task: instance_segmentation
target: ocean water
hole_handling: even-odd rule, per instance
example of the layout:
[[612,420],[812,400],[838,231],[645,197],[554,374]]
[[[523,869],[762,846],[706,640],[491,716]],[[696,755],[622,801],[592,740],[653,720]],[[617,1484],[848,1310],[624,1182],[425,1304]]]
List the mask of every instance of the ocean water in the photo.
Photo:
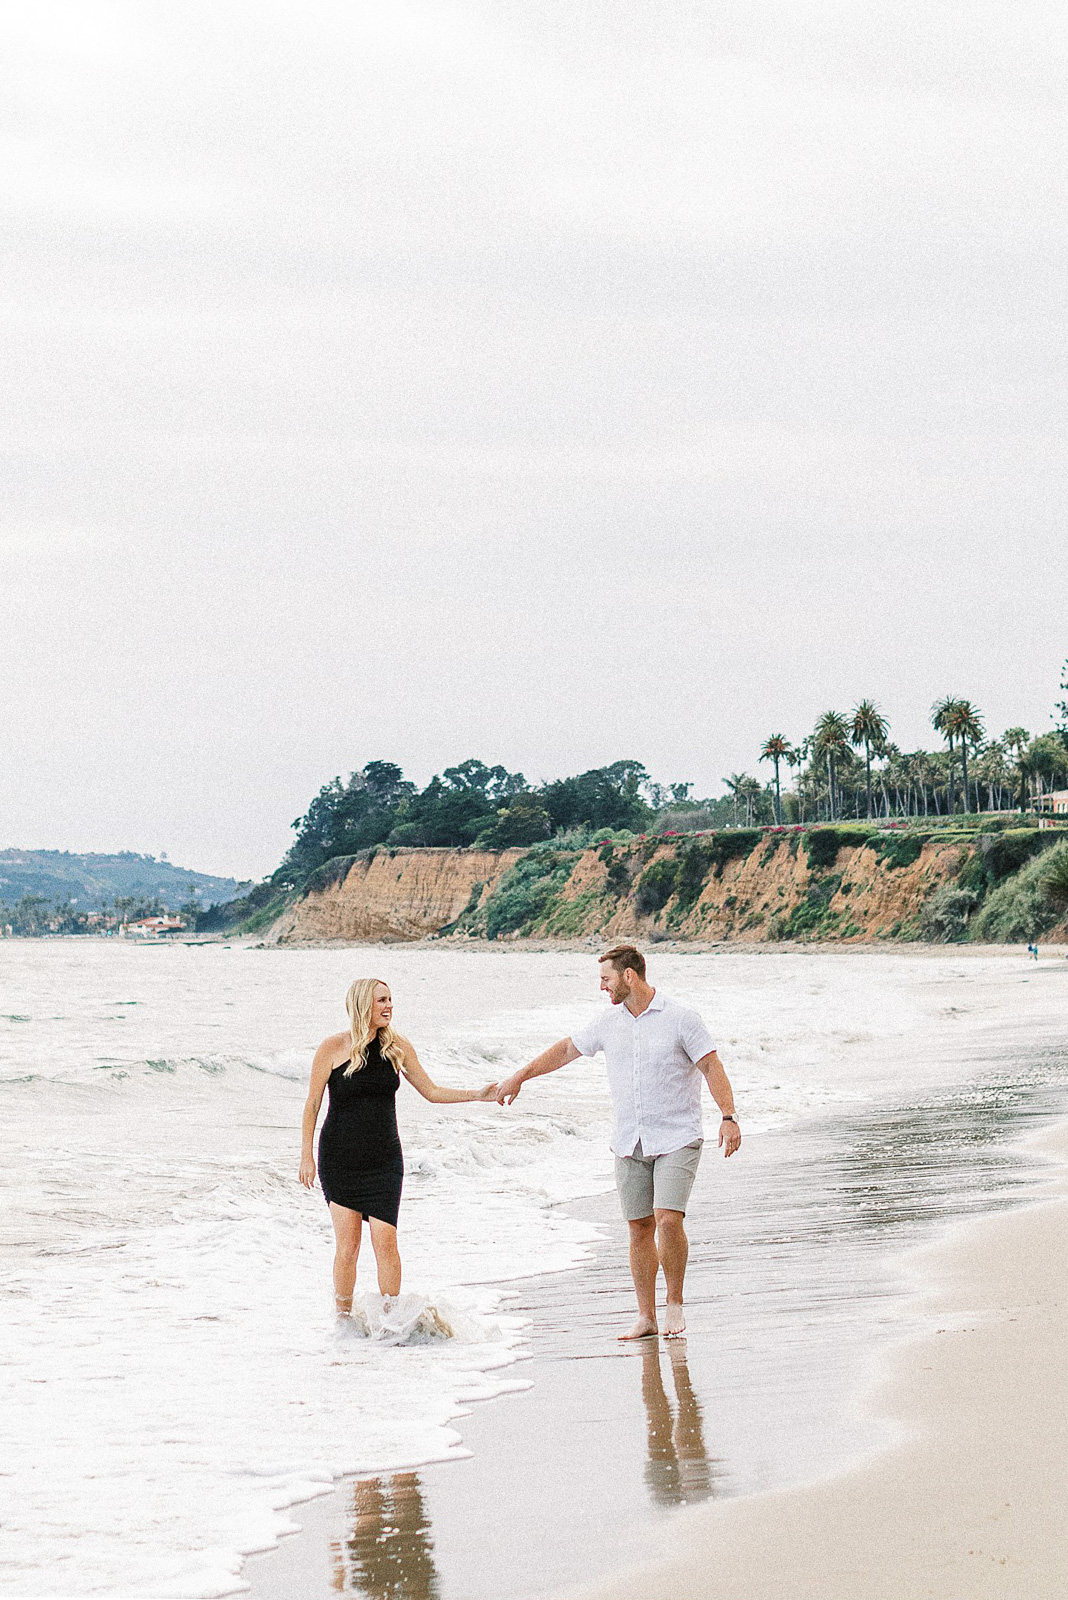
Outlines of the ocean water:
[[[463,1453],[455,1422],[469,1403],[524,1386],[524,1320],[509,1312],[517,1280],[581,1263],[597,1232],[568,1213],[567,1202],[611,1187],[607,1100],[601,1064],[585,1061],[526,1088],[515,1106],[431,1107],[404,1084],[397,1104],[408,1165],[401,1226],[406,1292],[390,1317],[380,1315],[369,1248],[358,1279],[369,1335],[335,1321],[330,1283],[332,1232],[323,1199],[297,1184],[300,1115],[311,1056],[321,1037],[344,1026],[343,993],[354,975],[386,976],[394,991],[396,1019],[437,1081],[468,1088],[502,1076],[601,1005],[592,954],[422,947],[303,951],[62,941],[0,942],[0,1095],[5,1159],[0,1170],[0,1355],[6,1400],[0,1412],[0,1594],[210,1596],[239,1591],[241,1560],[299,1522],[299,1504],[345,1473],[391,1472]],[[747,1141],[779,1140],[884,1114],[892,1152],[894,1106],[960,1091],[975,1058],[1046,1061],[1036,1080],[1058,1090],[1068,963],[977,952],[656,953],[653,981],[705,1014],[735,1085]],[[929,1177],[901,1203],[937,1215],[950,1204]],[[744,1152],[714,1182],[745,1184]],[[764,1270],[774,1300],[778,1245]]]

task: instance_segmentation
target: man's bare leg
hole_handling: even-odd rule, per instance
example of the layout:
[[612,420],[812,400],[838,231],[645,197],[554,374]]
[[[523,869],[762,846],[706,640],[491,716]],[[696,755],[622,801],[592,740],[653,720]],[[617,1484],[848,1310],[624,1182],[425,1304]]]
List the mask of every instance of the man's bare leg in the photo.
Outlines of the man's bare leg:
[[684,1214],[678,1210],[658,1209],[654,1214],[657,1236],[658,1260],[664,1271],[667,1291],[667,1302],[664,1318],[664,1337],[677,1337],[683,1334],[686,1326],[683,1308],[683,1285],[688,1256],[688,1241],[684,1226]]
[[656,1241],[656,1223],[653,1215],[628,1222],[630,1247],[630,1268],[638,1302],[639,1314],[638,1320],[628,1332],[618,1337],[625,1340],[644,1338],[658,1333],[655,1304],[656,1279],[660,1264]]

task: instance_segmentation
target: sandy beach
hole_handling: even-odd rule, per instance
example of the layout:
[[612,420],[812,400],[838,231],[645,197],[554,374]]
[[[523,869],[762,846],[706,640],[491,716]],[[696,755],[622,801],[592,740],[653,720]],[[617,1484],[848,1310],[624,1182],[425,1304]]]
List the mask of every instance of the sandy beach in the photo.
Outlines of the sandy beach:
[[[530,1391],[474,1410],[456,1422],[471,1459],[341,1485],[337,1494],[297,1509],[304,1532],[245,1565],[254,1600],[402,1594],[412,1600],[496,1600],[499,1596],[618,1600],[674,1595],[722,1600],[942,1600],[1064,1594],[1064,1562],[1059,1534],[1066,1445],[1063,1403],[1068,1338],[1061,1322],[1068,1243],[1068,1121],[1050,1122],[1046,1095],[1016,1105],[954,1101],[849,1132],[850,1160],[814,1143],[806,1154],[821,1174],[810,1193],[800,1194],[787,1143],[750,1154],[755,1170],[731,1193],[711,1171],[692,1214],[687,1340],[618,1347],[613,1336],[630,1311],[612,1196],[582,1203],[578,1212],[604,1230],[605,1245],[588,1265],[527,1284],[512,1309],[531,1318]],[[956,1121],[955,1142],[922,1151]],[[877,1150],[890,1151],[868,1199]],[[760,1476],[793,1484],[761,1493]]]
[[[938,1315],[939,1331],[895,1350],[872,1404],[903,1432],[899,1443],[861,1468],[810,1488],[728,1502],[679,1518],[672,1529],[672,1553],[607,1582],[568,1591],[592,1600],[635,1600],[657,1594],[735,1600],[936,1600],[1050,1600],[1065,1595],[1068,1579],[1064,1534],[1064,1493],[1068,1452],[1068,1324],[1065,1317],[1065,1285],[1068,1280],[1068,1171],[1059,1166],[1055,1196],[1015,1212],[968,1223],[950,1239],[923,1251],[914,1264],[935,1287],[927,1306]],[[1051,1157],[1068,1160],[1068,1122],[1041,1141]]]
[[[1068,1346],[1063,1287],[1068,1277],[1068,1134],[1068,1120],[1030,1142],[1052,1161],[1040,1198],[1021,1208],[959,1224],[948,1237],[910,1253],[909,1265],[934,1331],[904,1340],[881,1356],[865,1409],[897,1434],[851,1468],[785,1492],[719,1499],[715,1394],[708,1387],[717,1363],[699,1314],[694,1337],[672,1348],[655,1341],[593,1361],[585,1340],[578,1361],[563,1358],[567,1293],[558,1293],[547,1348],[535,1356],[536,1382],[529,1394],[476,1411],[462,1426],[472,1460],[344,1487],[340,1496],[301,1508],[305,1532],[245,1567],[255,1600],[340,1593],[428,1600],[443,1595],[529,1594],[569,1600],[642,1600],[670,1596],[734,1600],[1042,1600],[1066,1593],[1063,1498],[1068,1437]],[[620,1469],[619,1459],[647,1452],[644,1487],[660,1497],[661,1517],[651,1518]],[[591,1564],[591,1549],[615,1576],[575,1586],[559,1575]],[[639,1370],[648,1431],[633,1427]],[[610,1292],[602,1309],[606,1324],[623,1307]],[[547,1525],[551,1507],[570,1506],[570,1516]],[[597,1364],[595,1400],[588,1371]]]
[[[13,1515],[0,1530],[0,1590],[11,1595],[220,1596],[250,1587],[255,1599],[529,1600],[600,1583],[647,1585],[642,1569],[686,1559],[727,1582],[726,1537],[738,1593],[805,1594],[803,1574],[785,1590],[769,1517],[799,1563],[813,1547],[788,1529],[829,1519],[835,1536],[814,1545],[818,1592],[831,1593],[825,1558],[847,1575],[872,1551],[877,1572],[888,1564],[864,1532],[865,1502],[896,1504],[914,1552],[926,1514],[991,1550],[900,1451],[926,1439],[965,1454],[997,1409],[964,1393],[958,1423],[944,1364],[958,1345],[970,1373],[988,1336],[1023,1336],[1009,1315],[1057,1315],[1021,1278],[1034,1251],[1023,1245],[985,1282],[990,1245],[1039,1219],[1058,1167],[1033,1152],[1064,1114],[1063,962],[1026,963],[1005,953],[658,954],[663,985],[715,1017],[745,1111],[743,1157],[725,1164],[710,1148],[691,1202],[686,1341],[621,1347],[615,1335],[634,1318],[625,1244],[606,1155],[607,1099],[601,1067],[578,1063],[494,1121],[484,1106],[438,1112],[411,1094],[404,1105],[406,1296],[446,1309],[452,1337],[360,1339],[337,1327],[328,1299],[330,1242],[322,1200],[298,1190],[292,1166],[307,1061],[325,994],[342,992],[352,953],[186,947],[153,950],[13,945],[6,950],[14,1004],[1,1034],[9,1206],[0,1238],[7,1308],[0,1359],[17,1400],[2,1413]],[[584,954],[391,949],[388,966],[441,1081],[481,1084],[598,1005]],[[48,1161],[39,1158],[42,1103],[51,1118]],[[1042,1517],[1039,1493],[1001,1495]],[[1038,1246],[1055,1285],[1063,1274],[1052,1247]],[[1005,1367],[1015,1380],[1027,1368],[1014,1350]],[[911,1495],[884,1477],[898,1462]],[[906,1375],[901,1403],[887,1372]],[[932,1455],[939,1483],[953,1475]]]

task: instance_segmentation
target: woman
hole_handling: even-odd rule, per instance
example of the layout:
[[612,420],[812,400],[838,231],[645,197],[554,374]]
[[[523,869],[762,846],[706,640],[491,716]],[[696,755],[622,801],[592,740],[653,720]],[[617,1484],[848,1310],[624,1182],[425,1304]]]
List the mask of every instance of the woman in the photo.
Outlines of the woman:
[[299,1181],[310,1189],[317,1175],[312,1142],[324,1091],[329,1088],[329,1107],[319,1140],[319,1177],[334,1225],[336,1246],[333,1277],[338,1313],[350,1314],[364,1217],[368,1218],[381,1295],[391,1298],[400,1292],[401,1266],[397,1243],[397,1223],[404,1168],[394,1103],[402,1074],[429,1102],[448,1104],[496,1100],[496,1083],[477,1091],[449,1090],[435,1084],[422,1066],[411,1043],[392,1029],[392,997],[386,982],[365,978],[352,984],[345,999],[351,1031],[327,1037],[316,1051],[303,1118]]

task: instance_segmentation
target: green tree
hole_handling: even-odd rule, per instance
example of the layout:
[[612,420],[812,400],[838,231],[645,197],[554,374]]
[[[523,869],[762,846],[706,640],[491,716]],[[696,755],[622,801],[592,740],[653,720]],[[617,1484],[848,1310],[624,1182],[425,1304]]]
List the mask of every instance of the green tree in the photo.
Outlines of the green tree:
[[976,784],[986,786],[988,810],[1005,810],[1003,802],[1006,787],[1010,793],[1013,773],[1002,741],[990,740],[982,747],[975,768]]
[[394,827],[401,808],[415,793],[415,785],[403,777],[402,768],[391,762],[373,761],[351,774],[346,784],[338,776],[320,789],[305,813],[291,824],[298,835],[271,880],[277,888],[304,882],[310,874],[329,859],[349,855],[384,842]]
[[522,774],[511,774],[502,766],[491,766],[472,758],[433,777],[424,790],[408,799],[398,808],[395,826],[389,835],[389,843],[427,847],[459,847],[471,844],[477,835],[493,821],[499,807],[528,788]]
[[754,812],[765,792],[759,780],[750,774],[736,773],[723,781],[731,792],[733,801],[734,824],[738,825],[738,801],[745,805],[746,825],[751,826],[754,819]]
[[956,736],[956,709],[958,702],[954,696],[944,696],[933,704],[931,711],[931,722],[936,731],[942,734],[947,741],[949,756],[948,810],[951,815],[955,812],[955,800],[953,759]]
[[834,820],[838,812],[837,770],[843,759],[849,755],[850,735],[849,724],[843,715],[834,711],[826,711],[818,720],[813,732],[811,745],[813,760],[826,762],[828,785],[829,819]]
[[735,773],[722,780],[730,792],[732,799],[734,825],[738,826],[738,802],[744,795],[747,778],[745,774]]
[[514,797],[507,807],[499,809],[493,822],[476,836],[475,843],[480,848],[504,848],[528,846],[550,837],[552,819],[535,794],[521,794]]
[[781,826],[782,822],[782,815],[780,785],[780,763],[788,758],[790,747],[784,736],[780,734],[772,734],[765,742],[761,750],[759,760],[771,760],[774,765],[775,805],[775,822]]
[[134,894],[129,896],[117,896],[114,901],[115,909],[123,924],[139,921],[148,917],[162,915],[163,907],[158,897],[149,897]]
[[1017,766],[1019,781],[1019,809],[1024,811],[1026,804],[1026,767],[1025,762],[1026,752],[1031,740],[1030,732],[1021,726],[1015,726],[1006,730],[1002,736],[1001,742],[1012,754]]
[[[1059,713],[1060,719],[1057,731],[1068,734],[1068,698],[1057,703],[1055,709]],[[1068,659],[1062,665],[1061,677],[1059,686],[1062,692],[1068,694]]]
[[[950,716],[958,742],[962,764],[962,777],[966,814],[971,810],[971,801],[968,764],[968,748],[977,749],[985,735],[981,712],[967,699],[959,699],[954,702]],[[977,803],[976,810],[981,809]]]
[[1065,774],[1068,769],[1068,755],[1063,736],[1057,732],[1039,736],[1031,741],[1027,749],[1025,759],[1027,770],[1036,779],[1039,802],[1047,787],[1052,790],[1065,779]]
[[872,815],[871,758],[873,750],[878,751],[884,748],[889,731],[889,723],[872,700],[863,699],[853,709],[850,738],[854,747],[863,746],[865,755],[866,797],[866,813],[869,821]]
[[643,795],[650,778],[643,765],[633,760],[621,760],[607,767],[590,770],[576,776],[552,781],[536,792],[551,818],[554,833],[585,825],[597,830],[602,829],[644,831],[655,815]]

